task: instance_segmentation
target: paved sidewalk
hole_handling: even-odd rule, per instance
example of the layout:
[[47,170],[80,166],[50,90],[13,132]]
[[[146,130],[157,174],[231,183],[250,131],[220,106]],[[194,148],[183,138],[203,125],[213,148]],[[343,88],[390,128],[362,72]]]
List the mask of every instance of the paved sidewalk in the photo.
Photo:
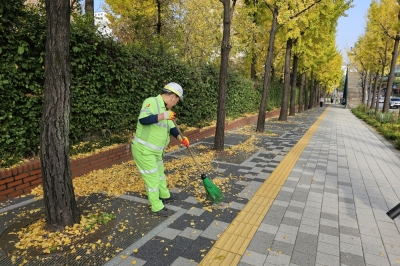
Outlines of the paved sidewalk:
[[[127,194],[117,198],[91,194],[81,205],[102,204],[117,214],[117,225],[107,235],[97,236],[105,241],[112,235],[111,246],[93,250],[89,255],[84,248],[73,254],[55,254],[42,260],[33,257],[26,265],[53,265],[101,265],[106,266],[143,265],[202,266],[217,265],[268,265],[308,265],[400,265],[400,216],[393,221],[385,213],[400,202],[400,153],[387,141],[341,105],[326,104],[323,108],[317,107],[288,118],[288,122],[266,121],[266,130],[273,132],[276,136],[258,136],[257,153],[217,157],[212,163],[220,177],[232,177],[231,190],[225,194],[225,207],[209,212],[204,210],[204,203],[199,203],[190,191],[178,190],[178,200],[168,206],[176,214],[168,218],[154,218],[148,211],[147,200],[135,194]],[[20,213],[43,209],[43,202],[27,197],[4,204],[0,209],[0,222],[6,226],[0,227],[0,234],[6,234]],[[235,146],[251,137],[236,129],[225,133],[225,146]],[[166,154],[165,162],[187,154],[186,149],[182,148]],[[213,137],[192,143],[196,155],[200,146],[213,146]],[[0,265],[13,265],[8,255],[0,249]],[[128,230],[117,231],[121,221]],[[83,257],[77,261],[76,256]]]
[[[364,123],[356,118],[349,109],[344,109],[333,104],[324,114],[321,122],[298,159],[242,256],[240,258],[239,265],[306,265],[400,265],[400,217],[392,221],[385,213],[400,202],[400,166],[399,153],[385,140]],[[222,265],[215,262],[218,257],[214,247],[203,261],[203,265]],[[295,156],[290,153],[286,157]],[[222,244],[221,250],[225,250]]]

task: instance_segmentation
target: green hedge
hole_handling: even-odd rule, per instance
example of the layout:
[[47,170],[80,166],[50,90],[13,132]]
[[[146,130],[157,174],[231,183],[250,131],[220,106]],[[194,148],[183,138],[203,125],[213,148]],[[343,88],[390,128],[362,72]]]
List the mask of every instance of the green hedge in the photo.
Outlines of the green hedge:
[[[184,100],[174,108],[177,113],[178,123],[200,128],[208,125],[217,118],[219,70],[216,66],[208,65],[199,66],[195,68],[184,64],[178,58],[168,54],[161,55],[152,53],[142,48],[124,46],[111,39],[104,38],[90,31],[84,16],[75,16],[71,28],[71,98],[70,143],[78,149],[89,146],[81,142],[101,137],[108,136],[110,141],[123,141],[114,136],[126,132],[132,133],[135,129],[137,117],[144,98],[158,95],[166,83],[173,81],[178,82],[184,89]],[[43,9],[24,9],[22,0],[5,1],[10,5],[0,4],[0,60],[0,95],[2,103],[0,107],[0,167],[7,167],[17,162],[24,157],[39,153],[39,135],[43,96],[44,71],[45,17]],[[260,104],[262,87],[254,87],[253,82],[240,76],[233,71],[229,71],[226,110],[227,117],[239,117],[245,113],[257,112]],[[270,110],[280,106],[282,87],[280,83],[273,83],[270,87],[267,109]],[[77,153],[71,150],[71,154]]]

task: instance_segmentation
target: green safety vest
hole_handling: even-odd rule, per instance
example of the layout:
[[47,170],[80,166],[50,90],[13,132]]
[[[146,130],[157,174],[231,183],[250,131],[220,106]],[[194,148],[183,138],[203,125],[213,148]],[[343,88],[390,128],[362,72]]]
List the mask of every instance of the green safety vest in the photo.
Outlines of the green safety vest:
[[[147,149],[163,152],[168,145],[170,141],[170,128],[175,127],[172,121],[168,120],[162,120],[158,122],[150,125],[143,125],[138,121],[137,127],[133,141],[142,144],[146,150]],[[159,114],[167,111],[166,106],[160,94],[156,97],[152,97],[148,98],[144,101],[139,115],[138,120],[147,116]]]

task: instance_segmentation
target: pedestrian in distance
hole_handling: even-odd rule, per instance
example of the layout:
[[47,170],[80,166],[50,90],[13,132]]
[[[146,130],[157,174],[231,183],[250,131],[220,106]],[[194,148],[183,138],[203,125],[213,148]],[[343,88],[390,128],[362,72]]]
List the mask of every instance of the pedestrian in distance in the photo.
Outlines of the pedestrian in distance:
[[324,98],[322,96],[320,99],[320,107],[322,107],[324,102]]
[[154,215],[168,217],[175,213],[171,210],[166,208],[164,204],[172,202],[176,200],[176,195],[169,192],[164,171],[163,154],[169,143],[171,135],[180,140],[183,145],[189,147],[189,141],[187,137],[181,137],[173,122],[176,117],[176,113],[170,110],[183,98],[183,90],[181,86],[175,82],[171,82],[164,86],[161,94],[155,97],[150,97],[144,100],[138,118],[137,128],[131,145],[132,149],[132,154],[136,165],[145,183],[147,195],[151,207],[151,211]]

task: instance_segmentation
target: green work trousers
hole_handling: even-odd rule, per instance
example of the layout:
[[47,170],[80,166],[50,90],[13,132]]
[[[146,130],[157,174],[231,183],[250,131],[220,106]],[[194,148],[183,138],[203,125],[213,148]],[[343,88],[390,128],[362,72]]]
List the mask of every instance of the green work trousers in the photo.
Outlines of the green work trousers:
[[170,193],[167,187],[166,177],[164,171],[164,167],[162,157],[163,153],[159,151],[153,151],[146,148],[141,144],[136,142],[132,142],[132,154],[136,165],[145,183],[148,199],[151,206],[151,211],[156,212],[162,210],[164,206],[160,198],[170,198]]

